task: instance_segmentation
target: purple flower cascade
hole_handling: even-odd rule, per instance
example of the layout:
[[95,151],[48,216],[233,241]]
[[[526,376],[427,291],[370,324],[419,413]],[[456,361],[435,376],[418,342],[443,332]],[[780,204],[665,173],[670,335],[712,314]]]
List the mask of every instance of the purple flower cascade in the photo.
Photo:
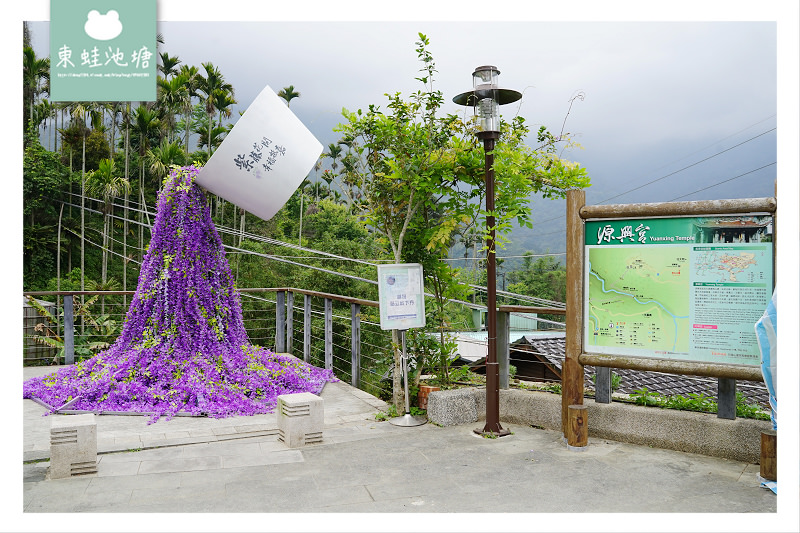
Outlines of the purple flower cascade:
[[151,240],[141,268],[138,285],[119,337],[111,347],[89,359],[45,376],[31,379],[23,384],[24,398],[34,398],[56,410],[83,410],[95,412],[138,412],[152,414],[151,423],[162,416],[170,418],[179,412],[220,418],[272,412],[278,395],[303,392],[319,393],[327,381],[336,381],[332,371],[318,369],[292,357],[279,355],[250,343],[243,324],[241,306],[221,240],[214,226],[204,194],[194,181],[198,168],[190,166],[171,172],[159,194],[156,218]]

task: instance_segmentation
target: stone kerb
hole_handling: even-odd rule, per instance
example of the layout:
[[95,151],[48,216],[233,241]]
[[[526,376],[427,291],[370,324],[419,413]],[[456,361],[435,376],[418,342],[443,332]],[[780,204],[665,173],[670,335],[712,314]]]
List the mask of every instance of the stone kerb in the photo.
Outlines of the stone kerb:
[[[760,457],[760,432],[771,427],[771,423],[767,421],[739,418],[734,420],[720,419],[714,414],[639,406],[621,403],[599,404],[586,398],[589,437],[606,438],[618,441],[711,456],[758,464]],[[505,389],[500,391],[499,406],[501,422],[540,427],[561,432],[561,395],[546,392]],[[428,419],[439,426],[469,424],[485,418],[485,388],[469,388],[431,392],[428,401]]]
[[448,426],[465,424],[477,421],[478,415],[476,389],[472,388],[457,389],[431,392],[428,398],[427,413],[429,420],[441,426]]
[[48,474],[51,479],[59,479],[82,475],[97,473],[97,427],[94,414],[90,414],[59,416],[51,419],[50,446],[50,462]]
[[288,394],[278,396],[277,415],[278,439],[291,449],[314,443],[322,442],[323,436],[324,414],[323,399],[311,393],[305,392],[304,393]]

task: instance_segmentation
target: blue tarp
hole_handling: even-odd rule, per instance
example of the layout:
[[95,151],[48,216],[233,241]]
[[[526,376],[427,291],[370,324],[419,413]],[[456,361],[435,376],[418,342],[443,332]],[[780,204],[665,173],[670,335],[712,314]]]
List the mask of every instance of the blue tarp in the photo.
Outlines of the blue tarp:
[[769,398],[771,409],[771,414],[773,425],[773,429],[777,431],[777,409],[776,376],[777,364],[776,360],[777,356],[777,310],[776,299],[777,291],[775,291],[762,317],[755,325],[755,330],[757,337],[761,354],[761,368],[764,381],[769,393]]
[[[776,297],[777,291],[774,291],[771,299],[763,315],[755,325],[755,330],[761,355],[761,368],[763,377],[769,393],[773,430],[777,430],[777,395],[776,391],[777,361],[777,314]],[[764,480],[760,485],[767,488],[777,494],[777,482]]]

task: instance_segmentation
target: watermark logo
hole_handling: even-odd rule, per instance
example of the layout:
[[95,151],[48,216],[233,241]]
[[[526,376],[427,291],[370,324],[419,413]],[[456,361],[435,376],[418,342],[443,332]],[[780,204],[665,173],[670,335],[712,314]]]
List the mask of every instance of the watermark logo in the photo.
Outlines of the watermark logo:
[[84,30],[88,36],[96,40],[104,41],[113,39],[117,37],[121,34],[123,26],[119,18],[118,12],[114,10],[109,10],[107,14],[103,15],[96,10],[91,10],[87,16],[87,20],[84,26]]
[[157,60],[156,37],[156,0],[138,0],[134,3],[127,0],[51,0],[50,47],[51,73],[51,100],[56,101],[152,101],[156,99]]

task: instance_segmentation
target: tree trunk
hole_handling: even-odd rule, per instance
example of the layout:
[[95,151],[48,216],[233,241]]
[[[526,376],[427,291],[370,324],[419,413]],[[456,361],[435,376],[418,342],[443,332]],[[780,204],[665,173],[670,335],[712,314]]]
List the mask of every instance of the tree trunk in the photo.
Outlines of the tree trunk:
[[404,399],[404,390],[402,380],[402,356],[400,335],[398,330],[392,330],[393,362],[393,387],[392,402],[398,413],[405,413]]
[[[128,219],[129,215],[128,207],[129,199],[129,194],[126,190],[124,200],[124,216],[123,229],[124,233],[123,240],[123,291],[127,291],[127,265],[128,261],[127,240],[129,229]],[[125,164],[124,171],[125,179],[129,181],[129,147],[130,149],[129,136],[130,102],[126,104],[125,126],[126,124],[125,137]],[[127,308],[127,296],[123,296],[124,308]]]
[[143,179],[143,165],[140,160],[139,192],[139,202],[140,202],[138,218],[139,222],[139,235],[138,244],[140,261],[144,260],[143,259],[144,247],[143,243],[144,225],[144,212],[143,214],[144,206]]
[[82,161],[81,188],[81,250],[80,257],[81,279],[81,291],[85,291],[85,271],[84,266],[85,258],[84,254],[85,242],[85,155],[86,135],[84,130],[83,138]]

